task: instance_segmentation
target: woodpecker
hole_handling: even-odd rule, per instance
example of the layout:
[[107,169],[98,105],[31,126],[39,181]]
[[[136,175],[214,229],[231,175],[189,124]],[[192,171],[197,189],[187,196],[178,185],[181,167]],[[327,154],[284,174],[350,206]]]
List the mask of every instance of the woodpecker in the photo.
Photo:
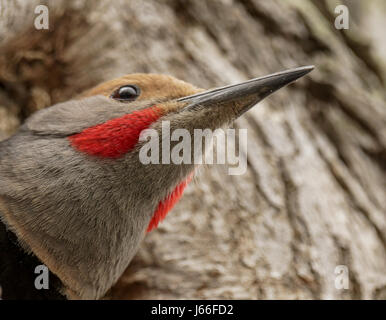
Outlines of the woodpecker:
[[[18,132],[0,144],[0,283],[3,299],[99,299],[112,287],[130,263],[146,233],[156,227],[181,196],[195,169],[195,164],[141,164],[138,156],[142,143],[138,138],[143,130],[151,128],[161,133],[161,121],[169,121],[171,128],[183,128],[191,132],[195,129],[215,129],[229,124],[268,95],[311,71],[314,67],[308,66],[269,75],[237,84],[206,91],[170,76],[151,74],[132,74],[102,84],[88,91],[80,97],[36,112],[21,126]],[[37,290],[35,268],[39,265],[45,265],[49,271],[49,288]]]

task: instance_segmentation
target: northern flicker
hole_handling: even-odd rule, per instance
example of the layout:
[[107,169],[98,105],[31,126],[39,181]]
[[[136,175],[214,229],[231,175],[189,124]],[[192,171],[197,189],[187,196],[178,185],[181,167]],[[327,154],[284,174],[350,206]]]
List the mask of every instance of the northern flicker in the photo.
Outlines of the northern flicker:
[[[151,128],[161,133],[161,121],[169,121],[172,129],[183,128],[191,132],[195,129],[215,129],[230,123],[264,98],[280,88],[310,72],[314,68],[310,66],[286,71],[251,80],[238,84],[206,91],[169,76],[152,74],[134,74],[104,83],[88,91],[80,98],[58,104],[35,113],[22,125],[17,133],[0,144],[0,285],[2,289],[3,299],[42,299],[47,298],[100,299],[122,274],[137,251],[140,243],[146,233],[158,225],[181,196],[194,171],[195,164],[142,164],[138,156],[142,143],[138,140],[142,131]],[[34,284],[36,266],[44,264],[50,270],[50,286],[48,290],[37,290]]]

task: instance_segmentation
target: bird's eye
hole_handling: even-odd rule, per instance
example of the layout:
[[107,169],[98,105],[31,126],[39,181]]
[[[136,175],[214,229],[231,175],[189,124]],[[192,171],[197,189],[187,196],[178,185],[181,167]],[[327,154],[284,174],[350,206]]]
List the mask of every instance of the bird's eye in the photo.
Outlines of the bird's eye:
[[140,88],[135,85],[125,85],[116,90],[111,96],[113,99],[121,101],[132,101],[136,99],[140,94]]

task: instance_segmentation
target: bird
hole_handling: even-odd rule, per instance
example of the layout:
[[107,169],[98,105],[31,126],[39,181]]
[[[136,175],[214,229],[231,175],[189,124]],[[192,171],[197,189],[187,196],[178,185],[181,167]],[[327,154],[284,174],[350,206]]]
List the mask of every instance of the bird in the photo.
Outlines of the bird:
[[[156,227],[177,202],[194,174],[197,165],[193,163],[143,164],[139,159],[140,148],[145,142],[140,140],[141,133],[151,128],[160,134],[162,122],[169,121],[172,129],[183,128],[191,132],[195,129],[215,129],[228,125],[263,99],[275,91],[309,73],[315,67],[307,66],[276,73],[235,84],[209,90],[205,90],[171,76],[158,74],[131,74],[101,84],[72,99],[38,111],[28,118],[15,134],[0,143],[0,285],[3,299],[101,299],[118,280],[130,263],[146,234]],[[36,268],[39,264],[45,266],[49,272],[49,288],[37,289],[35,282],[37,276]]]

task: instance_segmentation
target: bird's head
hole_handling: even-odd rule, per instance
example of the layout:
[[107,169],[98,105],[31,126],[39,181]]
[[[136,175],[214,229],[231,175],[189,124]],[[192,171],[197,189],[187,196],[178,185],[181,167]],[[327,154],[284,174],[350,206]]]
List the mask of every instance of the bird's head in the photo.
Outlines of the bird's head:
[[[0,156],[0,201],[0,209],[7,224],[13,229],[27,249],[32,251],[62,280],[67,296],[86,298],[100,298],[120,276],[134,255],[145,232],[154,228],[179,199],[194,170],[194,163],[162,163],[161,155],[164,150],[161,122],[168,121],[171,133],[174,129],[185,129],[191,133],[196,129],[215,129],[228,124],[271,93],[311,71],[312,67],[303,67],[229,86],[206,91],[169,76],[150,74],[134,74],[104,83],[86,92],[79,98],[52,106],[36,113],[23,125],[18,134],[3,143],[3,150]],[[160,164],[145,164],[140,161],[140,151],[146,142],[140,138],[145,129],[154,129],[159,135]]]

